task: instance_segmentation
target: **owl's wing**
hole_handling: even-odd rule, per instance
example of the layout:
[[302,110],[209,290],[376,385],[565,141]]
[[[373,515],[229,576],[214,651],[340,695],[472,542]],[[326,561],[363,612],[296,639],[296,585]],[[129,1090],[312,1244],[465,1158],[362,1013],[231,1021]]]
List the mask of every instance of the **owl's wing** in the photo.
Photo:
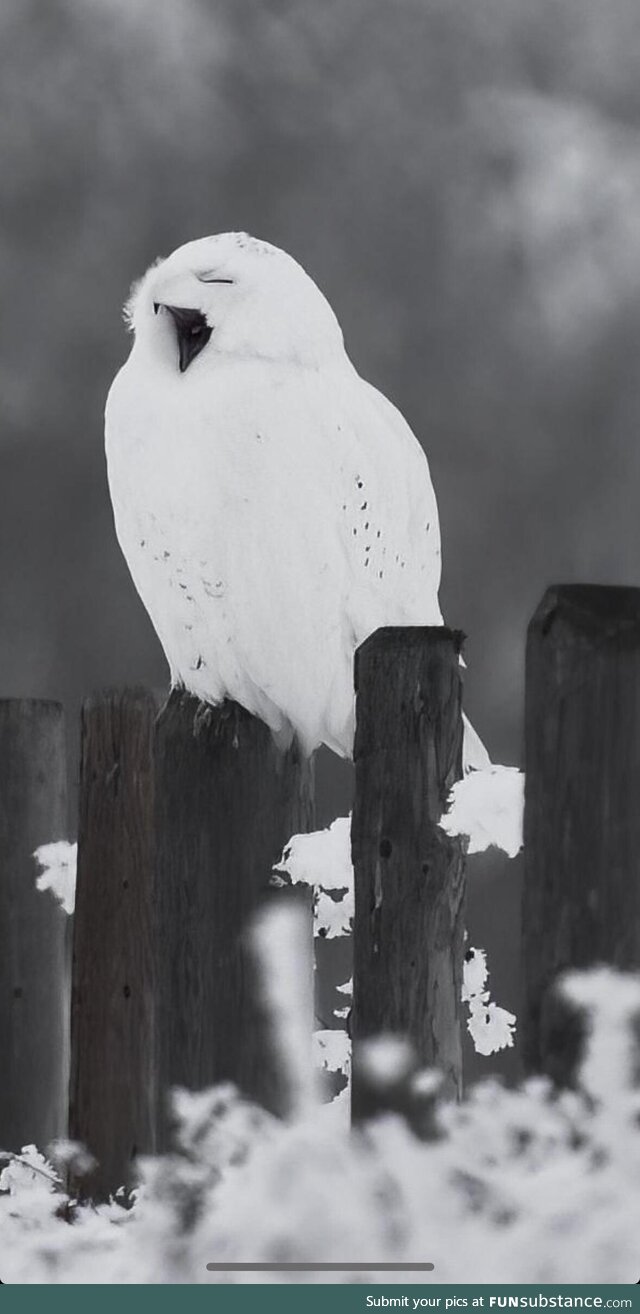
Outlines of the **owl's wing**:
[[343,545],[348,562],[349,597],[345,599],[358,643],[380,625],[442,625],[438,596],[441,571],[441,555],[438,510],[426,455],[401,414],[383,395],[352,372],[340,398],[342,432],[336,464],[340,481],[339,520]]
[[[343,501],[343,536],[349,560],[350,593],[345,602],[347,613],[351,616],[356,644],[382,625],[443,625],[438,596],[441,573],[441,551],[438,510],[426,455],[402,415],[382,394],[356,376],[357,385],[349,390],[343,413],[349,417],[349,462],[343,465],[343,482],[349,493]],[[464,768],[486,771],[493,768],[485,746],[465,715]]]

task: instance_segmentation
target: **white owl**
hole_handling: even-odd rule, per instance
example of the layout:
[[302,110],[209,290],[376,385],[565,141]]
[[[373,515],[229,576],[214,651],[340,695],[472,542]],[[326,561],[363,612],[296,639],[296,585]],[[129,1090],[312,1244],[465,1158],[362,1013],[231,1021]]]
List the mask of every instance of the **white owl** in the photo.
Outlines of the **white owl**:
[[[106,408],[106,452],[117,535],[135,583],[165,650],[173,685],[182,686],[208,704],[231,698],[265,721],[281,742],[296,734],[307,754],[324,743],[343,756],[351,756],[354,730],[353,662],[355,649],[379,626],[442,625],[438,596],[441,568],[438,511],[425,454],[398,410],[357,374],[346,353],[339,324],[328,302],[299,264],[282,250],[244,234],[228,233],[188,243],[151,268],[135,288],[127,312],[135,336],[130,356],[111,387]],[[488,760],[478,738],[467,726],[466,762],[483,767]]]

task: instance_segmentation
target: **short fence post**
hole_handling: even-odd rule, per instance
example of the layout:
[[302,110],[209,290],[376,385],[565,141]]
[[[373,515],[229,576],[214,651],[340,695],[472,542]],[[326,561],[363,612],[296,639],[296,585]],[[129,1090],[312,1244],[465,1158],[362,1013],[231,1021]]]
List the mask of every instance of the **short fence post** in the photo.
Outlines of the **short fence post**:
[[0,1149],[14,1151],[32,1142],[44,1149],[51,1140],[66,1134],[66,1092],[68,1072],[68,981],[65,945],[68,916],[50,893],[37,891],[33,852],[40,844],[67,838],[67,795],[64,716],[62,707],[53,701],[0,700],[0,1053],[2,1057],[2,1077],[0,1081]]
[[149,691],[113,691],[93,695],[82,708],[78,865],[74,936],[70,1135],[85,1144],[98,1162],[87,1186],[98,1198],[132,1182],[136,1154],[154,1150],[155,1106],[155,1061],[153,1023],[154,963],[152,945],[153,853],[153,733],[158,704]]
[[460,1030],[465,886],[463,845],[440,832],[438,825],[451,787],[462,775],[461,680],[459,670],[460,635],[443,627],[380,629],[359,648],[356,657],[355,801],[352,824],[352,848],[355,874],[354,995],[352,1030],[355,1049],[353,1109],[356,1119],[370,1111],[370,1094],[358,1077],[357,1044],[365,1038],[382,1033],[399,1033],[411,1040],[419,1064],[437,1067],[444,1073],[444,1088],[450,1095],[459,1096],[463,1085]]
[[[266,725],[232,702],[208,709],[191,696],[175,690],[160,715],[156,735],[156,872],[157,1026],[161,1101],[176,1084],[196,1090],[221,1081],[233,1081],[247,1094],[277,1112],[285,1111],[286,1095],[280,1087],[253,988],[251,954],[245,937],[251,918],[268,893],[271,869],[291,835],[312,826],[312,772],[294,745],[287,751],[278,750]],[[167,1145],[169,1126],[164,1103],[159,1110],[159,1144]]]
[[580,1043],[580,1026],[553,994],[553,982],[564,968],[586,968],[602,962],[637,971],[640,958],[640,588],[569,585],[550,587],[529,626],[527,651],[526,715],[525,875],[523,909],[524,1002],[523,1007],[524,1060],[527,1070],[545,1070],[561,1082],[571,1079]]

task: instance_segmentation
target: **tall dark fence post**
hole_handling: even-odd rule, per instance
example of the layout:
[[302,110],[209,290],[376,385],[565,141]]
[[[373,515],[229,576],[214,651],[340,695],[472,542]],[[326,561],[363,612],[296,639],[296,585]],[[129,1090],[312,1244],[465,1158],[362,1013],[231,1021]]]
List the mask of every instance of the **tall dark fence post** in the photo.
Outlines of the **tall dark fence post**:
[[441,1068],[448,1093],[460,1095],[462,1082],[460,1029],[465,891],[463,846],[437,829],[449,790],[462,774],[461,683],[459,669],[460,635],[446,628],[381,628],[358,649],[356,660],[355,800],[352,824],[352,847],[355,876],[354,986],[352,1031],[355,1047],[353,1106],[356,1118],[367,1111],[369,1096],[357,1064],[357,1043],[381,1032],[401,1033],[411,1041],[421,1064]]
[[15,1150],[34,1142],[44,1149],[49,1141],[66,1133],[66,1088],[68,1069],[68,986],[64,938],[69,918],[50,893],[37,891],[33,852],[40,844],[67,838],[67,801],[64,714],[59,703],[32,700],[4,700],[0,702],[0,1050],[2,1073],[0,1080],[0,1149]]
[[[207,710],[188,694],[173,692],[159,719],[156,740],[156,822],[157,852],[155,908],[157,929],[159,1081],[163,1099],[171,1086],[182,1085],[195,1089],[228,1079],[277,1112],[288,1102],[278,1083],[253,988],[251,958],[244,935],[252,915],[267,894],[272,866],[292,834],[312,827],[312,765],[302,760],[296,747],[281,753],[266,726],[234,703]],[[166,1144],[167,1122],[160,1113],[160,1136]]]
[[529,627],[527,651],[526,722],[525,878],[523,912],[524,1005],[523,1010],[524,1060],[528,1070],[546,1070],[560,1080],[570,1077],[579,1040],[575,1019],[555,1000],[551,987],[560,970],[605,962],[626,970],[640,965],[640,589],[573,585],[549,588]]
[[78,864],[74,941],[70,1107],[70,1133],[89,1148],[99,1165],[89,1184],[96,1195],[103,1196],[131,1181],[135,1154],[154,1149],[155,1101],[152,916],[153,880],[153,738],[157,705],[152,695],[144,691],[110,691],[89,697],[82,708]]

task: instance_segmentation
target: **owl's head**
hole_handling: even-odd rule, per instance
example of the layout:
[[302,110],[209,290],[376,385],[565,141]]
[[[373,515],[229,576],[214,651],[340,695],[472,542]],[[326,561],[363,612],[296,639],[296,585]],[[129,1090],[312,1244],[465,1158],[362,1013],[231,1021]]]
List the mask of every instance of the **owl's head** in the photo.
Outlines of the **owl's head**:
[[319,289],[298,263],[282,250],[244,234],[226,233],[190,242],[151,267],[134,289],[124,313],[142,350],[152,353],[157,361],[183,374],[193,366],[202,371],[221,354],[246,359],[262,358],[316,367],[343,353],[342,333],[334,313]]

